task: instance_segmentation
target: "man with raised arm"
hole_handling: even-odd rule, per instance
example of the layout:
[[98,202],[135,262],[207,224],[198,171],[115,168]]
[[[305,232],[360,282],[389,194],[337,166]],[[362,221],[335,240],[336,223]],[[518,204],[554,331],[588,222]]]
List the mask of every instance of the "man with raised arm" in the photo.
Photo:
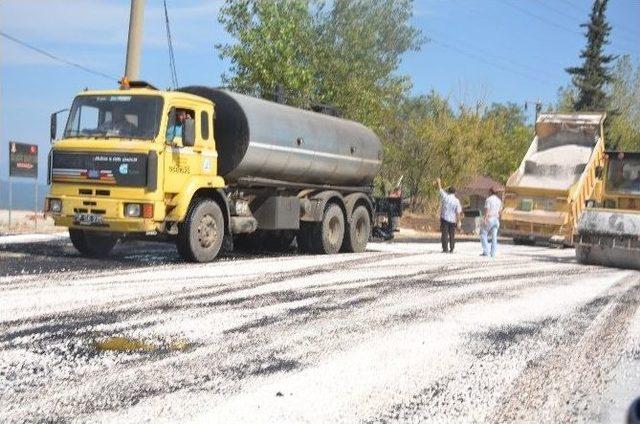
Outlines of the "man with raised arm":
[[451,186],[445,191],[442,187],[441,179],[437,178],[436,182],[441,198],[440,223],[442,249],[443,253],[453,253],[455,245],[455,234],[457,226],[460,225],[463,214],[461,204],[459,200],[455,195],[456,191],[455,187]]

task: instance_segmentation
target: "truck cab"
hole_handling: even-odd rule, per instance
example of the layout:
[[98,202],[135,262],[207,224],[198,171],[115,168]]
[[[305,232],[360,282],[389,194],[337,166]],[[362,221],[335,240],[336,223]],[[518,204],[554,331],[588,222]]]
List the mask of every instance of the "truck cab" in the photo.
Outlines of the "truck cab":
[[[213,133],[214,107],[211,101],[191,94],[169,91],[159,91],[145,83],[117,90],[85,91],[78,94],[72,104],[67,122],[60,139],[53,141],[49,159],[49,180],[51,188],[45,202],[45,210],[58,226],[69,227],[72,243],[83,253],[95,256],[107,254],[120,237],[133,235],[177,234],[179,222],[183,221],[194,193],[202,189],[215,190],[224,187],[225,182],[217,173],[217,152]],[[56,138],[55,116],[52,116],[52,139]]]

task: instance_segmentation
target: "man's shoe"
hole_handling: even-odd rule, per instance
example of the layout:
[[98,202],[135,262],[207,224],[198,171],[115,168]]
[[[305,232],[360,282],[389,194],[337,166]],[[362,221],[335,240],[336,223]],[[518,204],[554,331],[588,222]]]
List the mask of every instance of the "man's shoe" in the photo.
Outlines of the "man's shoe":
[[486,257],[489,255],[485,253],[483,253],[479,255],[482,257]]

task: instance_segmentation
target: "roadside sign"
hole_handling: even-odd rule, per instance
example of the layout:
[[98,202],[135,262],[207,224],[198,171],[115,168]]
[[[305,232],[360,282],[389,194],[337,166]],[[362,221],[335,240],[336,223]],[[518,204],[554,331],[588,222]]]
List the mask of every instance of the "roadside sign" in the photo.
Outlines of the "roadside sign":
[[9,141],[9,160],[10,164],[9,169],[9,176],[16,177],[37,178],[38,170],[38,146],[34,144],[19,143],[14,141]]
[[8,223],[8,230],[11,231],[11,216],[13,207],[12,184],[12,177],[16,177],[33,178],[35,182],[34,192],[35,196],[34,221],[34,226],[37,231],[38,199],[38,183],[37,179],[38,173],[38,146],[34,144],[21,143],[13,141],[9,141],[9,200]]

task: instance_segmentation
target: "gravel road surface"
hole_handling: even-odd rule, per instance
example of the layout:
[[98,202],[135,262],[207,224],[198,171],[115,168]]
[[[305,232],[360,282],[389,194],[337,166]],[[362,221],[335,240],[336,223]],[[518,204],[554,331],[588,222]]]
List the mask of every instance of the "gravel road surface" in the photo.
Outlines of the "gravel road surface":
[[503,245],[498,259],[481,258],[479,243],[459,243],[455,254],[441,254],[439,244],[414,238],[392,243],[370,243],[367,253],[318,256],[287,254],[264,256],[229,255],[206,265],[182,264],[172,245],[135,242],[119,246],[107,261],[79,258],[64,235],[0,237],[0,422],[126,422],[281,423],[550,422],[622,422],[629,403],[640,394],[640,272],[577,265],[572,249]]

